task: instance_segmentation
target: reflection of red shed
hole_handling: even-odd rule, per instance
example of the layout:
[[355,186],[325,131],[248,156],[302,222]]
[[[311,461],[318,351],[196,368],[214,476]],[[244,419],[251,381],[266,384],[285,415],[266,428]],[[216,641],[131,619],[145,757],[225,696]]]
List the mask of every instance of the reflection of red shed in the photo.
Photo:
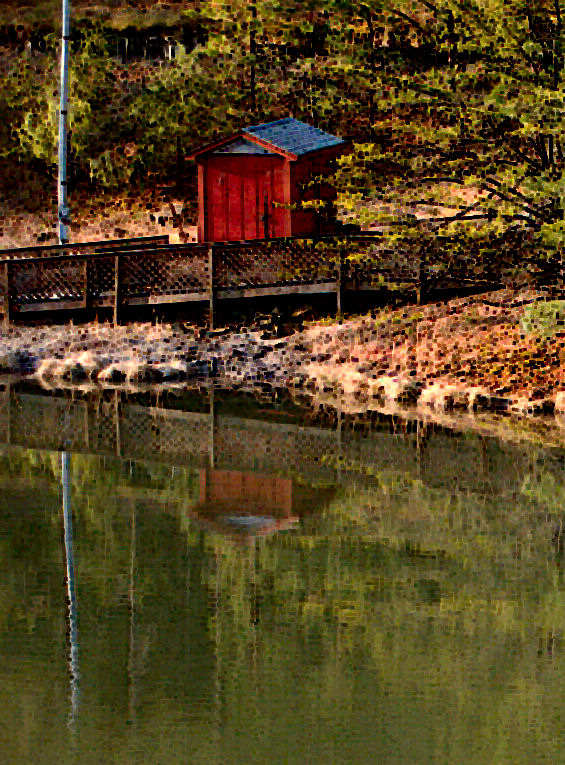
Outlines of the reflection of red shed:
[[199,204],[198,241],[236,241],[287,236],[308,236],[335,230],[335,222],[331,216],[324,218],[313,209],[303,209],[301,203],[310,199],[333,200],[334,194],[329,184],[309,181],[330,174],[332,160],[343,152],[346,144],[343,140],[292,118],[288,118],[244,129],[236,134],[203,147],[190,156],[198,162]]
[[292,526],[298,522],[298,517],[292,513],[292,479],[283,477],[266,475],[245,471],[211,469],[200,469],[200,502],[192,511],[209,524],[223,531],[247,535],[265,534]]
[[319,489],[294,483],[292,479],[284,476],[262,474],[248,471],[201,468],[200,473],[199,503],[191,508],[191,515],[204,525],[231,536],[236,535],[241,538],[250,538],[292,528],[298,524],[300,515],[310,514],[330,499],[334,492],[333,488]]

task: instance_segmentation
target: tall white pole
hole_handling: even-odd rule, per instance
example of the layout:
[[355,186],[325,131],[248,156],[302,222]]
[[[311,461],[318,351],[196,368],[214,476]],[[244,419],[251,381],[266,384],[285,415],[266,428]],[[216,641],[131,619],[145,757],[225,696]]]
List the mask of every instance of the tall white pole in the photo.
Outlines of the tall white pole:
[[61,58],[60,99],[59,124],[58,167],[58,207],[59,241],[62,245],[68,242],[68,226],[70,215],[67,198],[67,136],[68,114],[68,74],[70,31],[70,0],[62,0],[62,35]]

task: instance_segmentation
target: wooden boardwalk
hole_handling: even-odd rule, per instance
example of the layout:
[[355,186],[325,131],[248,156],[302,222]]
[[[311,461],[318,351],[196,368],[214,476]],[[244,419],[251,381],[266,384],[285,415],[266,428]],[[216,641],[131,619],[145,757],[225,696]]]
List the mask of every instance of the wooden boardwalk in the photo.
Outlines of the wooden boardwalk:
[[[170,244],[167,237],[158,237],[67,245],[25,248],[0,251],[0,309],[5,325],[18,317],[29,317],[48,311],[78,311],[86,309],[105,309],[111,311],[115,325],[121,322],[130,307],[200,302],[213,327],[216,301],[285,295],[336,294],[336,311],[341,312],[343,291],[379,288],[387,274],[382,261],[378,267],[379,234],[368,233],[349,237],[335,236],[310,240],[291,238],[212,244]],[[400,266],[396,263],[387,269],[395,282],[416,286],[419,276],[418,263],[406,260]]]

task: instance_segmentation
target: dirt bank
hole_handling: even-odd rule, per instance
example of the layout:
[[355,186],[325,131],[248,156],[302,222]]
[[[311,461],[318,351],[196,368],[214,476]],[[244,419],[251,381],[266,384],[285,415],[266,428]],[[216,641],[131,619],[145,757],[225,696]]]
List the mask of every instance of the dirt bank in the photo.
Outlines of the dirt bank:
[[144,383],[167,384],[207,380],[223,387],[268,390],[285,388],[304,399],[323,401],[348,413],[395,404],[442,412],[452,410],[509,412],[519,415],[565,413],[565,331],[542,335],[528,324],[528,315],[546,299],[542,293],[503,291],[426,306],[383,310],[372,316],[354,318],[331,324],[318,323],[283,339],[258,330],[233,333],[226,331],[207,332],[184,324],[133,324],[115,329],[106,324],[36,328],[13,327],[0,338],[0,371],[6,374],[32,375],[46,386],[88,381],[97,386]]
[[556,406],[561,411],[565,402],[562,392],[565,388],[565,332],[558,332],[545,336],[536,332],[536,327],[524,329],[546,296],[537,292],[503,290],[480,296],[469,297],[421,307],[408,307],[346,322],[339,326],[311,328],[302,335],[302,342],[313,349],[312,358],[301,370],[305,381],[316,380],[317,390],[326,394],[334,392],[336,400],[349,409],[363,406],[372,399],[416,404],[441,410],[456,408],[509,410],[520,414],[552,412]]
[[[167,234],[172,243],[196,241],[196,226],[192,225],[195,217],[194,201],[184,200],[155,189],[143,193],[135,192],[123,197],[102,194],[97,197],[84,195],[75,195],[70,228],[70,241],[74,243],[127,237],[148,236]],[[0,249],[58,243],[58,234],[55,205],[49,210],[42,209],[31,212],[25,204],[19,203],[15,194],[5,195],[0,188]],[[38,190],[39,200],[45,196]]]

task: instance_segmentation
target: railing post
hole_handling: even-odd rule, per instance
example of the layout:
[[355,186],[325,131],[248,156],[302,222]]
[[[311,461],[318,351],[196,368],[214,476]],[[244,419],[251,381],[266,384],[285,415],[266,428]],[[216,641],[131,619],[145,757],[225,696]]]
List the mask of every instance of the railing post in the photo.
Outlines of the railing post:
[[7,428],[6,441],[9,445],[11,443],[12,427],[12,393],[11,386],[7,386],[7,392],[8,396],[7,405],[8,410],[7,415]]
[[11,317],[10,312],[9,278],[10,274],[9,266],[10,266],[9,262],[5,262],[2,267],[2,270],[0,274],[0,291],[2,303],[3,322],[5,327],[9,326]]
[[215,466],[215,431],[216,419],[214,401],[214,391],[212,386],[209,389],[209,456],[209,466],[212,470]]
[[89,416],[88,401],[83,401],[83,412],[84,418],[83,416],[84,430],[84,442],[88,452],[90,448],[89,425]]
[[114,256],[114,303],[113,320],[114,326],[118,326],[120,324],[121,316],[121,300],[120,255],[118,254]]
[[214,327],[215,293],[215,274],[214,251],[213,243],[208,246],[208,289],[209,311],[208,321],[209,329],[213,329]]
[[83,265],[83,289],[84,293],[83,302],[84,307],[87,308],[89,304],[88,286],[88,260],[85,259]]
[[338,255],[336,265],[336,299],[337,304],[336,307],[338,316],[341,316],[342,312],[342,285],[343,255],[341,246],[338,251]]
[[0,409],[3,408],[3,421],[0,430],[2,434],[2,443],[10,444],[11,438],[11,384],[7,382],[4,386],[4,391],[1,395],[3,400],[2,406],[0,406]]

